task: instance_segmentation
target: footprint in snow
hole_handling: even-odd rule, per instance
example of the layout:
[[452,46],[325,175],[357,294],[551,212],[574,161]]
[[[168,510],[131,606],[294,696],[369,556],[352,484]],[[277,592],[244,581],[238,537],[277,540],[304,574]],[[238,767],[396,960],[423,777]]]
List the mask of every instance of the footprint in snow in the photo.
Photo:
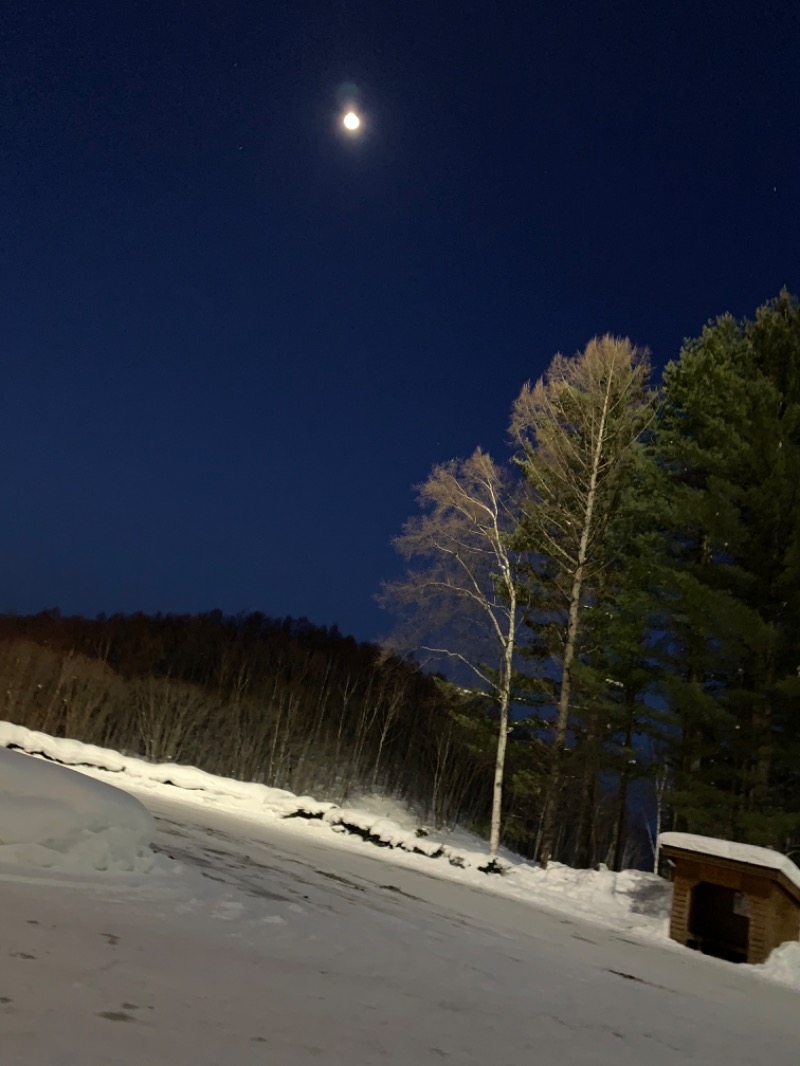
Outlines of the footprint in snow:
[[213,913],[213,917],[225,920],[233,920],[240,917],[244,911],[244,904],[234,901],[221,901],[216,907]]

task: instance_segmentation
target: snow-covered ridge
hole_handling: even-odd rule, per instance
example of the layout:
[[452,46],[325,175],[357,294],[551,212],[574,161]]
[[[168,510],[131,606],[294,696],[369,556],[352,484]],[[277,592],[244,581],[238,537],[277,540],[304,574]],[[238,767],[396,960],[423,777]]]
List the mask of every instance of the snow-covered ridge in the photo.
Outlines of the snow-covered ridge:
[[[364,802],[363,806],[345,808],[260,784],[223,778],[195,768],[170,764],[155,764],[111,750],[68,739],[56,738],[6,722],[0,722],[0,747],[13,747],[92,774],[97,773],[123,788],[129,787],[143,795],[175,788],[196,803],[266,819],[296,822],[306,820],[346,837],[359,838],[379,847],[395,849],[419,861],[437,859],[485,882],[488,861],[485,842],[463,831],[427,833],[387,803]],[[544,869],[506,850],[494,869],[506,876],[489,880],[503,883],[503,893],[563,910],[578,911],[597,920],[633,926],[660,939],[665,936],[671,886],[656,876],[639,871],[579,870],[554,862]]]
[[122,789],[129,789],[144,799],[178,793],[181,801],[266,822],[281,822],[285,827],[306,825],[334,832],[343,846],[354,847],[374,846],[393,851],[399,862],[427,867],[433,858],[443,875],[474,882],[509,896],[569,914],[579,914],[598,923],[635,932],[647,938],[666,939],[672,885],[652,874],[633,870],[616,873],[604,868],[597,870],[576,869],[554,862],[544,869],[505,849],[493,870],[505,876],[486,878],[488,862],[486,842],[462,830],[429,833],[419,828],[410,813],[386,798],[364,797],[357,807],[342,807],[260,784],[223,778],[191,767],[154,763],[69,739],[56,738],[0,720],[0,747],[15,747],[24,752],[68,766]]
[[[254,782],[242,782],[217,776],[196,768],[169,763],[157,764],[111,750],[69,739],[57,738],[7,722],[0,722],[0,748],[16,748],[30,755],[38,755],[65,766],[101,770],[117,774],[136,786],[170,785],[182,790],[216,797],[228,805],[241,806],[283,819],[290,818],[318,819],[337,832],[354,834],[375,844],[433,858],[443,858],[456,867],[489,870],[486,853],[465,848],[457,848],[445,841],[431,838],[426,831],[402,826],[378,812],[357,808],[346,808]],[[492,872],[503,872],[509,865],[501,861],[492,866]]]

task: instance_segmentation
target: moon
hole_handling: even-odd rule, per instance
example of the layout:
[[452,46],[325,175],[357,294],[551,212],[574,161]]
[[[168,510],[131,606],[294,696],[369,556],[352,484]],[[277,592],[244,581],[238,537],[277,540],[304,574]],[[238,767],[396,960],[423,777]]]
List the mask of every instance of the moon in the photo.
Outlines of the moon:
[[357,131],[361,125],[361,119],[354,111],[350,110],[343,116],[342,121],[343,125],[348,131],[353,132]]

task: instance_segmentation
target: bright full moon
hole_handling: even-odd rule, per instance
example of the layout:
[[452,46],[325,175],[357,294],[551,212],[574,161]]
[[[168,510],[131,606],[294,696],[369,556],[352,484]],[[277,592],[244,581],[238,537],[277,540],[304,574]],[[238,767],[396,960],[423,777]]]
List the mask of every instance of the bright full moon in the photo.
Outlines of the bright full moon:
[[342,121],[345,128],[349,131],[355,131],[361,126],[361,121],[358,115],[352,111],[348,111],[344,116]]

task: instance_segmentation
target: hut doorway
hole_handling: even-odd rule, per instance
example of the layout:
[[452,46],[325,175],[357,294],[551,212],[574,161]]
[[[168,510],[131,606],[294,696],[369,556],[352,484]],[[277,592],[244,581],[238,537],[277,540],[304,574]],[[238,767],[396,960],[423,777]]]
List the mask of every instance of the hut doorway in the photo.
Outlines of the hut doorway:
[[694,886],[691,893],[688,945],[704,953],[733,962],[746,962],[748,957],[749,919],[749,907],[747,898],[743,893],[730,888],[703,881]]

